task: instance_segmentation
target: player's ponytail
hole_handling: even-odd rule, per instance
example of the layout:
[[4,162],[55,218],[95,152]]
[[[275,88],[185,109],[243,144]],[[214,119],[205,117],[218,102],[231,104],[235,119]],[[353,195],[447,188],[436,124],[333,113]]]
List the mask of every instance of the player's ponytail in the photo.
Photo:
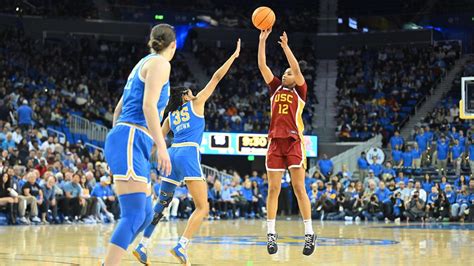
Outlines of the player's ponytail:
[[177,87],[172,87],[170,90],[170,96],[168,104],[165,111],[166,114],[173,112],[177,110],[180,110],[184,102],[183,101],[183,95],[187,94],[188,88],[180,86]]
[[163,50],[167,48],[172,42],[176,40],[176,35],[173,26],[172,26],[168,24],[158,24],[152,28],[150,35],[150,39],[148,43],[148,46],[153,52],[158,53]]

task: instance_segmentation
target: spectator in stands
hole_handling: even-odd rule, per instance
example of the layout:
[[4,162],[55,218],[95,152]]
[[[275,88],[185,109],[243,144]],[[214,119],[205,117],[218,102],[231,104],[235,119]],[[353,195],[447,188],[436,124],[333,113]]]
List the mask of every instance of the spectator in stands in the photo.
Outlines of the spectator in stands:
[[368,174],[369,165],[366,158],[366,153],[364,152],[363,151],[357,161],[358,170],[359,172],[359,179],[362,183],[364,181]]
[[406,210],[403,215],[407,217],[407,221],[417,221],[419,220],[424,221],[425,214],[424,209],[425,201],[422,200],[419,196],[419,191],[414,191],[414,192],[411,198],[407,203],[405,209],[406,207]]
[[439,184],[439,188],[444,191],[446,190],[446,186],[451,185],[447,182],[447,178],[444,174],[441,178],[441,180]]
[[380,202],[375,194],[372,194],[369,199],[369,202],[367,202],[363,212],[362,213],[362,214],[366,220],[371,221],[375,219],[380,221],[383,220],[384,216],[382,210],[381,202]]
[[81,215],[81,212],[86,203],[84,198],[82,198],[82,189],[80,185],[80,175],[76,174],[72,175],[73,174],[69,172],[65,174],[65,179],[68,180],[68,176],[72,176],[70,181],[66,181],[63,187],[65,197],[61,199],[60,206],[61,212],[65,215],[65,219],[67,223],[73,221],[78,221]]
[[16,148],[17,145],[13,139],[13,136],[10,132],[6,134],[6,138],[2,143],[2,144],[1,148],[5,151],[8,151],[10,152],[14,149],[12,148]]
[[438,188],[434,186],[431,189],[431,193],[429,194],[426,206],[426,212],[428,217],[430,221],[442,221],[443,218],[448,216],[449,214],[449,203],[446,199],[444,193],[439,193]]
[[[243,213],[245,216],[245,218],[249,218],[256,214],[257,212],[258,214],[258,198],[257,198],[253,195],[252,188],[252,184],[250,180],[246,179],[243,184],[240,191],[241,195],[245,200],[244,204],[243,205],[244,209]],[[253,211],[253,215],[252,214]]]
[[33,124],[34,114],[33,110],[28,104],[28,100],[24,99],[21,106],[17,109],[17,117],[19,126],[21,127],[23,131],[30,129]]
[[447,171],[447,161],[449,153],[449,144],[444,136],[442,136],[440,140],[437,144],[437,153],[438,171],[443,175],[445,175]]
[[432,187],[436,186],[435,185],[433,181],[432,182],[431,177],[427,172],[424,176],[424,178],[421,185],[422,185],[423,190],[427,191],[425,192],[432,191]]
[[391,156],[392,154],[392,160],[396,168],[400,168],[402,166],[403,160],[402,162],[403,157],[403,153],[400,149],[400,147],[399,145],[395,145],[394,147],[393,145]]
[[402,136],[400,136],[400,132],[397,130],[395,130],[394,134],[390,139],[390,148],[393,149],[397,146],[401,149],[405,146],[404,145],[405,142]]
[[402,159],[401,164],[404,168],[412,168],[413,166],[413,153],[410,146],[406,145],[408,146],[405,146],[405,150],[402,155]]
[[418,143],[415,142],[412,150],[413,166],[414,169],[420,169],[421,167],[421,163],[422,159],[423,151],[419,148]]
[[80,175],[80,180],[79,184],[81,187],[81,197],[84,201],[84,205],[82,205],[81,215],[81,219],[82,219],[86,222],[94,223],[102,220],[98,217],[100,216],[99,210],[97,206],[97,198],[91,196],[91,188],[88,187],[86,178],[84,175]]
[[323,154],[323,159],[319,160],[318,165],[322,175],[326,177],[330,177],[333,172],[333,164],[331,160],[329,159],[328,158],[326,154]]
[[403,172],[401,170],[398,174],[398,175],[395,179],[395,181],[396,183],[403,182],[406,184],[404,185],[408,185],[409,181],[410,180],[408,176],[405,176]]
[[461,165],[463,158],[464,146],[460,144],[458,139],[454,139],[454,144],[450,149],[450,155],[449,153],[450,160],[454,166],[455,168],[455,174],[459,176],[461,172]]
[[48,210],[51,210],[52,214],[52,222],[59,223],[58,216],[58,207],[56,197],[56,188],[55,184],[57,179],[53,176],[49,176],[46,183],[42,188],[44,201],[43,202],[42,210],[43,210],[41,214],[42,218],[42,222],[45,224],[49,223],[47,218]]
[[220,219],[222,214],[222,185],[220,181],[215,179],[214,183],[209,183],[210,187],[208,190],[208,194],[209,208],[210,210],[209,215],[211,219]]
[[[114,215],[116,207],[116,199],[114,194],[110,186],[110,180],[106,175],[100,178],[100,183],[96,184],[92,190],[91,197],[96,198],[97,202],[97,209],[96,213],[101,214],[99,213],[104,213],[108,219],[113,223],[115,219]],[[99,216],[99,220],[102,221],[100,214]],[[92,174],[90,171],[88,174]],[[155,190],[155,185],[154,188]]]
[[[235,200],[231,197],[234,192],[234,191],[233,187],[229,184],[225,183],[223,188],[222,191],[222,198],[223,206],[224,218],[236,218],[236,205]],[[229,216],[229,212],[230,210],[230,214]]]
[[410,200],[412,193],[414,190],[414,182],[411,178],[406,186],[405,184],[406,183],[402,181],[398,182],[399,190],[401,192],[402,200],[406,203]]
[[469,202],[470,197],[468,193],[467,186],[463,186],[460,192],[457,194],[456,201],[451,207],[451,218],[454,220],[458,220],[464,223],[464,219],[466,214],[466,210],[468,210],[471,203],[470,200]]
[[419,196],[420,199],[424,201],[422,202],[426,202],[427,198],[427,192],[422,188],[420,180],[415,182],[414,191],[413,190],[412,195],[417,192]]
[[460,192],[463,186],[468,186],[469,184],[469,178],[464,175],[461,175],[460,177],[455,180],[454,184],[455,190],[457,193]]
[[[40,223],[41,221],[38,216],[38,207],[43,205],[43,193],[40,186],[36,182],[36,176],[34,172],[30,172],[26,175],[27,181],[22,187],[22,193],[26,202],[30,207],[30,211],[31,221],[36,223]],[[24,210],[20,210],[20,219],[24,219]],[[45,211],[43,207],[40,211]]]
[[7,172],[4,172],[0,181],[0,206],[7,206],[7,218],[9,224],[16,224],[16,220],[18,207],[18,194],[13,187],[13,180]]
[[366,178],[363,184],[364,184],[364,188],[366,189],[368,188],[370,183],[373,182],[375,186],[378,186],[380,179],[374,175],[374,173],[372,169],[370,170],[369,171],[369,175],[367,179]]
[[372,170],[375,176],[376,177],[380,177],[381,173],[382,173],[383,167],[380,162],[377,156],[374,156],[373,158],[373,162],[369,167],[369,176],[370,174],[370,170]]
[[471,179],[469,182],[469,201],[470,205],[469,212],[468,221],[470,222],[474,222],[474,179]]
[[381,174],[383,182],[388,182],[392,181],[396,177],[396,173],[394,169],[392,168],[392,164],[389,162],[387,162],[384,169],[382,170],[382,174]]

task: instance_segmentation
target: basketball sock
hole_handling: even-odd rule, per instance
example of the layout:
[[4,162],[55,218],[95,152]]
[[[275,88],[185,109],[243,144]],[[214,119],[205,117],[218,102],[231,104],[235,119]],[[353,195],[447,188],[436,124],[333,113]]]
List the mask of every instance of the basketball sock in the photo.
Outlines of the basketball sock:
[[148,238],[144,236],[143,236],[140,242],[140,244],[141,244],[146,248],[149,242],[150,238]]
[[267,219],[267,234],[276,234],[275,226],[276,220],[274,219]]
[[184,248],[182,249],[186,249],[190,241],[186,237],[182,236],[179,240],[178,243]]
[[145,220],[146,194],[144,193],[131,193],[120,195],[118,198],[120,204],[121,214],[121,218],[119,222],[112,235],[110,242],[126,250],[131,241],[138,231],[141,226]]
[[312,223],[312,220],[310,219],[306,220],[303,220],[305,229],[305,235],[308,234],[312,234],[310,235],[314,234]]

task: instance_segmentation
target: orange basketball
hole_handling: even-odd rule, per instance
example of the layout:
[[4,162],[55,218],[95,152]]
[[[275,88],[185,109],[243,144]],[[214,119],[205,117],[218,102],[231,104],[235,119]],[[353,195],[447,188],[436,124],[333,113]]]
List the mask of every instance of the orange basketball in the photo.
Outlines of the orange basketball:
[[275,14],[271,8],[263,6],[259,7],[253,12],[252,17],[252,22],[255,27],[261,30],[266,30],[271,28],[274,24],[276,20],[276,18]]

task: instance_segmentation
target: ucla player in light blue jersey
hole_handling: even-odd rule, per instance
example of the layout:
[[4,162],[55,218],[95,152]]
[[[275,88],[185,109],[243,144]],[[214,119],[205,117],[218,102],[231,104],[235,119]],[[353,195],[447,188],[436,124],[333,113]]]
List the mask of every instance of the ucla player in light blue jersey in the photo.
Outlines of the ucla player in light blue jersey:
[[121,210],[121,218],[112,235],[105,260],[104,265],[119,265],[122,258],[135,236],[151,222],[153,215],[150,181],[150,160],[153,145],[157,146],[158,169],[166,176],[171,173],[171,164],[160,122],[163,118],[164,110],[168,102],[170,93],[169,79],[171,67],[170,62],[175,54],[176,46],[176,39],[173,27],[166,24],[159,24],[152,28],[148,45],[151,49],[151,53],[139,61],[130,73],[121,99],[117,105],[114,114],[113,127],[107,137],[105,145],[105,154],[106,160],[114,177]]
[[163,215],[163,209],[167,207],[171,201],[176,187],[184,180],[194,201],[196,208],[189,219],[185,230],[177,245],[170,251],[182,264],[190,265],[186,252],[188,244],[192,236],[199,228],[204,218],[208,215],[209,207],[207,199],[207,184],[202,172],[200,162],[200,154],[199,150],[205,126],[204,111],[205,104],[214,91],[218,83],[225,75],[240,52],[240,38],[236,46],[236,50],[224,64],[216,71],[207,85],[195,97],[190,89],[181,87],[172,89],[171,93],[170,102],[168,106],[169,115],[163,123],[163,135],[167,135],[171,129],[174,135],[173,143],[169,149],[172,165],[172,171],[170,176],[163,177],[158,202],[154,208],[155,212],[152,223],[145,229],[143,237],[139,244],[134,251],[134,254],[140,262],[147,263],[148,259],[147,252],[147,246],[150,238],[157,224]]

